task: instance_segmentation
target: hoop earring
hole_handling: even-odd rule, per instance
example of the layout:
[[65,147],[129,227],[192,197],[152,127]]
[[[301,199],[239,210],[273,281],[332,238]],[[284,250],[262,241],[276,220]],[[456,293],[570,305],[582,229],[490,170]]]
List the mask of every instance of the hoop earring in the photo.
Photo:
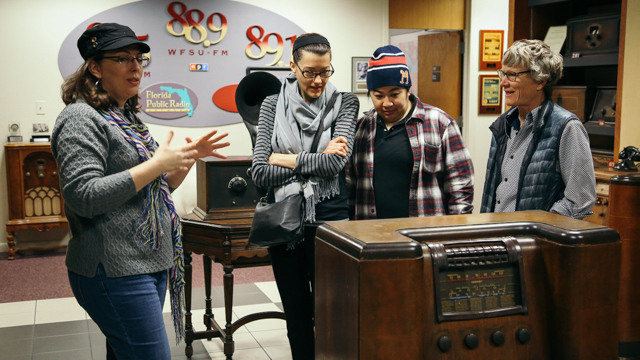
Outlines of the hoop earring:
[[100,82],[101,79],[98,79],[95,83],[96,89],[98,90],[102,90],[102,88]]

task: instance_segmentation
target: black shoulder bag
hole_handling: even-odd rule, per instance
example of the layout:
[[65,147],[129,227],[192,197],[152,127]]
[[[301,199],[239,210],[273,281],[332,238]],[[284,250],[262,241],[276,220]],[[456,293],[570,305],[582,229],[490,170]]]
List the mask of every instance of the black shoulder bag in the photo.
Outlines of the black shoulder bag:
[[[299,193],[293,194],[288,196],[280,202],[271,203],[267,203],[266,196],[257,204],[248,241],[252,243],[263,247],[267,247],[289,243],[293,241],[300,240],[304,237],[303,216],[304,207],[305,203],[304,190],[308,184],[307,179],[303,179]],[[335,92],[329,101],[320,120],[320,126],[314,137],[310,152],[315,153],[322,133],[322,125],[326,116],[333,106],[339,93]]]

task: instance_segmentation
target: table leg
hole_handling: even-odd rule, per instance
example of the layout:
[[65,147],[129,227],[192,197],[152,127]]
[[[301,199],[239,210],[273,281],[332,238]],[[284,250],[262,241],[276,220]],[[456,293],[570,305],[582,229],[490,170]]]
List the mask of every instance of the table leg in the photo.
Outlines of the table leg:
[[227,360],[231,360],[234,349],[234,345],[232,333],[232,317],[233,295],[233,265],[227,264],[223,266],[225,274],[223,276],[224,295],[225,307],[225,313],[226,321],[225,330],[226,334],[224,342],[224,352],[227,357]]
[[[211,296],[212,288],[211,284],[212,272],[212,260],[208,255],[203,255],[204,280],[205,282],[205,301],[206,307],[204,317],[204,323],[206,326],[207,330],[212,330],[211,324],[214,317],[212,311],[212,301]],[[208,340],[212,340],[209,337]]]
[[191,263],[192,261],[191,252],[184,252],[184,267],[185,275],[184,273],[185,281],[184,289],[185,295],[185,342],[186,346],[185,350],[185,354],[189,359],[193,354],[193,349],[192,344],[194,336],[194,330],[192,324],[191,302],[192,300],[192,267]]
[[16,252],[15,245],[14,236],[14,232],[7,232],[8,255],[8,260],[13,260]]

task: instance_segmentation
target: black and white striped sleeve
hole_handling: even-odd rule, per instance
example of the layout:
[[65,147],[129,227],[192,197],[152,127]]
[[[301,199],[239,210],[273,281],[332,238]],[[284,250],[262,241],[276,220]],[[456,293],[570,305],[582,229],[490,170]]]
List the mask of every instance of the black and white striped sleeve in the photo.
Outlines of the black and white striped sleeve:
[[347,139],[349,152],[345,158],[337,154],[311,153],[304,151],[300,153],[296,160],[296,165],[293,172],[306,176],[315,176],[325,178],[337,175],[345,166],[351,154],[353,147],[355,127],[359,108],[359,103],[358,98],[352,93],[346,92],[342,94],[342,101],[336,121],[333,139],[341,136]]
[[273,152],[271,142],[274,126],[274,122],[278,95],[271,95],[264,100],[261,106],[258,125],[258,131],[254,151],[252,165],[252,177],[257,186],[263,187],[276,186],[287,183],[295,177],[294,170],[287,168],[269,164],[269,158]]

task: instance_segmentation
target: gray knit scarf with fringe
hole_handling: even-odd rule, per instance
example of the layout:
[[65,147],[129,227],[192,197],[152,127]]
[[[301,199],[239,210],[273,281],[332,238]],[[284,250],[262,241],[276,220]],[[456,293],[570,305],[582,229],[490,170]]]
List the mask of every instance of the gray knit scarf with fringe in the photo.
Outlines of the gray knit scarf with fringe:
[[[328,82],[323,93],[316,99],[309,103],[305,102],[300,92],[296,76],[290,73],[285,79],[278,98],[274,123],[274,128],[271,145],[274,153],[289,154],[298,154],[303,151],[310,152],[314,137],[319,128],[322,133],[316,152],[321,153],[325,150],[332,137],[331,130],[332,124],[337,118],[341,104],[342,94],[338,95],[334,104],[325,118],[322,124],[320,124],[321,118],[328,102],[331,97],[337,90],[335,86]],[[315,204],[339,194],[338,174],[329,178],[323,178],[312,176],[307,181],[313,186],[307,186],[304,190],[306,202],[303,220],[309,222],[315,222]],[[299,192],[301,185],[301,181],[295,181],[274,188],[275,202],[282,201],[286,196]]]

